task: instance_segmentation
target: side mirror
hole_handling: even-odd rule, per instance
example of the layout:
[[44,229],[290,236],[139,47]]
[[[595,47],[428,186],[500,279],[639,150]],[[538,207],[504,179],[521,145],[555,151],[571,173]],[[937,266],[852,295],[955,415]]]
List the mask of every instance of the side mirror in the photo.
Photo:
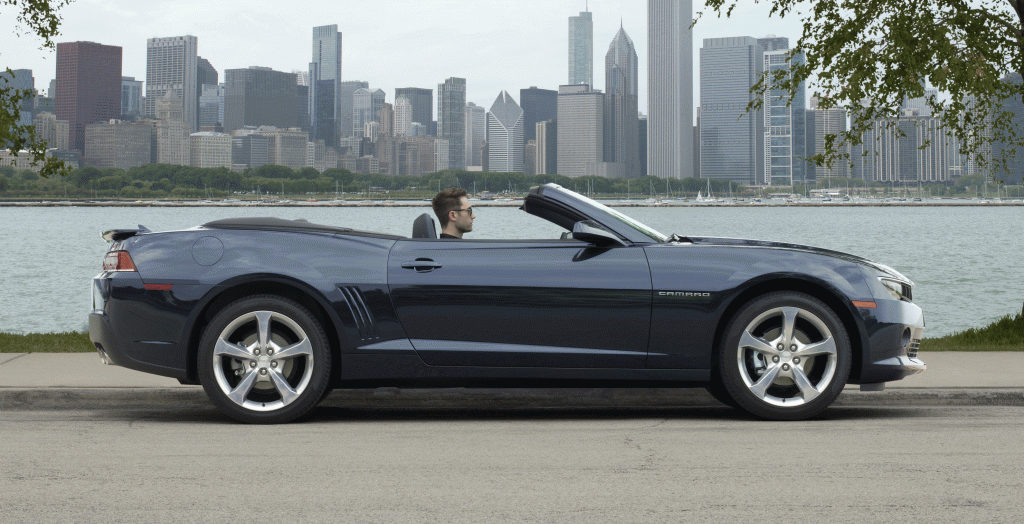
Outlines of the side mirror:
[[600,246],[613,245],[623,246],[628,245],[612,233],[602,228],[597,222],[590,220],[575,222],[571,238]]

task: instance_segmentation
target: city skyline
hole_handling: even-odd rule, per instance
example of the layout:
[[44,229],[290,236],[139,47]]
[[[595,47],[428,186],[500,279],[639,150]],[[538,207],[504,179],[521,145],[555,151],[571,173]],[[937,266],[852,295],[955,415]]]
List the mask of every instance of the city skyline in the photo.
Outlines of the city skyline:
[[[310,27],[336,23],[344,38],[342,80],[364,80],[384,90],[393,101],[395,89],[405,87],[431,88],[448,77],[467,78],[467,100],[487,108],[497,91],[515,92],[532,85],[555,90],[567,80],[567,19],[587,9],[593,14],[595,63],[603,63],[604,46],[622,26],[632,36],[640,58],[639,85],[646,86],[648,70],[646,0],[496,1],[483,4],[452,0],[424,3],[405,0],[382,0],[373,4],[329,7],[303,0],[292,2],[288,13],[281,13],[280,4],[257,0],[250,2],[226,1],[215,4],[182,1],[153,5],[112,5],[94,0],[77,0],[60,11],[64,22],[55,42],[88,41],[124,48],[123,75],[146,79],[146,41],[151,38],[190,35],[199,37],[198,53],[220,71],[260,66],[282,71],[308,70]],[[705,16],[692,32],[695,43],[709,37],[740,36],[764,37],[768,33],[796,39],[802,31],[798,20],[769,18],[766,5],[749,5],[729,19]],[[40,42],[34,36],[0,33],[0,66],[33,70],[38,89],[44,89],[55,74],[54,52],[38,49]],[[639,110],[647,114],[647,89],[639,89]],[[383,12],[389,24],[371,24],[345,21],[378,19]],[[0,22],[15,26],[12,13],[0,14]],[[604,90],[603,75],[595,75],[595,88]],[[443,13],[459,12],[458,23]],[[495,54],[505,57],[500,63],[492,59]],[[700,97],[694,85],[694,106]],[[229,17],[233,24],[222,24]]]

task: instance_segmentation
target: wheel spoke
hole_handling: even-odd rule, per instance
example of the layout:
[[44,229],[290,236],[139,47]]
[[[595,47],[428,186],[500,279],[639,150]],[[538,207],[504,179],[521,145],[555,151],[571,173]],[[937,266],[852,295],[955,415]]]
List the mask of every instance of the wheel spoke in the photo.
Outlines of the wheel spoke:
[[812,384],[802,368],[799,366],[795,366],[791,368],[794,381],[801,392],[804,401],[808,402],[817,397],[821,392]]
[[308,339],[303,339],[303,340],[295,344],[283,348],[277,351],[274,356],[275,359],[287,359],[302,356],[312,357],[312,346]]
[[236,387],[234,389],[227,393],[227,396],[238,405],[243,405],[248,395],[256,381],[258,373],[252,372],[246,374]]
[[773,383],[782,368],[778,365],[774,365],[769,368],[766,371],[749,389],[758,397],[763,399],[766,395],[766,391]]
[[749,348],[761,353],[773,356],[778,355],[778,351],[769,343],[760,337],[756,337],[748,331],[744,331],[739,342],[739,346],[742,348]]
[[259,311],[255,312],[258,323],[258,332],[259,346],[260,350],[264,352],[268,349],[270,340],[270,322],[272,317],[272,313],[268,311]]
[[214,351],[214,355],[223,357],[225,356],[246,361],[253,359],[253,355],[244,347],[234,343],[229,342],[221,337],[217,342]]
[[272,381],[279,394],[284,405],[288,405],[298,397],[298,393],[290,386],[280,371],[276,369],[271,369],[269,374]]
[[784,307],[782,310],[784,318],[783,323],[783,341],[788,347],[793,341],[793,336],[797,317],[800,310],[794,307]]
[[797,354],[801,356],[830,355],[834,357],[837,353],[837,348],[833,337],[829,337],[821,342],[810,344],[799,350]]

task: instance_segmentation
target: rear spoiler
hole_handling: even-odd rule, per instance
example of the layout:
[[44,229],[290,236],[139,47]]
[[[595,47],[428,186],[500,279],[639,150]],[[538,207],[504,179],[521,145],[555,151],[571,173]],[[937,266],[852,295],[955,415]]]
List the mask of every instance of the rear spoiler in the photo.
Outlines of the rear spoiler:
[[131,237],[140,234],[150,233],[152,231],[140,224],[137,229],[119,229],[109,230],[102,233],[103,240],[110,242],[120,241]]

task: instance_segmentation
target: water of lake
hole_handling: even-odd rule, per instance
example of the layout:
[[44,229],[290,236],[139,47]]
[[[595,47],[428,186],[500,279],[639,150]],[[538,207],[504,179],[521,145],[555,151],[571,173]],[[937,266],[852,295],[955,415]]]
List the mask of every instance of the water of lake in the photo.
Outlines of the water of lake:
[[[926,336],[939,336],[973,327],[981,327],[1002,316],[1020,312],[1024,298],[1024,241],[1024,207],[716,207],[620,208],[624,212],[666,234],[737,237],[784,241],[812,245],[860,255],[892,266],[916,282],[915,300],[924,310],[927,323]],[[90,279],[99,272],[107,244],[100,237],[101,230],[144,225],[154,231],[187,228],[216,219],[249,216],[273,216],[410,236],[413,219],[429,209],[425,201],[422,207],[323,207],[319,208],[239,207],[120,208],[116,207],[0,207],[0,257],[0,332],[46,332],[85,330],[91,302]],[[475,231],[466,238],[557,238],[562,230],[513,207],[476,207]]]

